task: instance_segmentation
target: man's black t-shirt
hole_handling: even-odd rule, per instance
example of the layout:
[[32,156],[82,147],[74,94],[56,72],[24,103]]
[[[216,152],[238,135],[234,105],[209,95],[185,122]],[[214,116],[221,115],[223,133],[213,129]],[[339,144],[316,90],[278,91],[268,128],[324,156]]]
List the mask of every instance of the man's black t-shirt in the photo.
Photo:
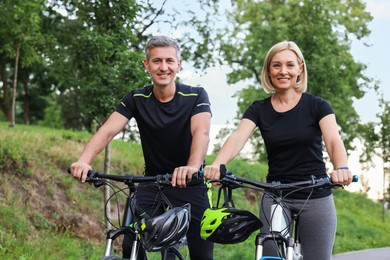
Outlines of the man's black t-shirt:
[[137,89],[132,91],[125,96],[115,110],[130,120],[133,116],[136,120],[140,133],[145,162],[145,175],[154,175],[168,173],[172,173],[176,167],[187,165],[190,154],[190,149],[192,140],[191,129],[191,117],[196,114],[203,112],[211,112],[209,99],[206,91],[200,87],[193,87],[178,83],[176,83],[176,92],[174,97],[171,101],[164,103],[157,100],[153,93],[153,86],[151,85],[141,89]]
[[[271,103],[271,97],[256,101],[248,108],[243,117],[252,121],[257,125],[261,132],[266,148],[268,159],[269,172],[267,178],[268,182],[276,181],[289,182],[310,179],[311,174],[317,177],[326,177],[327,175],[322,150],[322,135],[319,122],[324,116],[334,113],[329,103],[318,97],[303,92],[301,99],[295,107],[288,111],[282,113],[275,111]],[[317,192],[311,197],[322,197],[331,192]],[[293,197],[300,197],[298,194]]]

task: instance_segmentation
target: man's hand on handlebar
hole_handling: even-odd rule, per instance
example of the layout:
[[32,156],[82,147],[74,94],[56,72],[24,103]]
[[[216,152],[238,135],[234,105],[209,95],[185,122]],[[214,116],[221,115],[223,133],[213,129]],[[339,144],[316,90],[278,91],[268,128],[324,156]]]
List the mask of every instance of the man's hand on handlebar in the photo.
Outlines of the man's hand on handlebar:
[[79,161],[72,163],[70,167],[70,172],[75,179],[83,183],[86,181],[88,171],[92,169],[92,167],[87,163]]

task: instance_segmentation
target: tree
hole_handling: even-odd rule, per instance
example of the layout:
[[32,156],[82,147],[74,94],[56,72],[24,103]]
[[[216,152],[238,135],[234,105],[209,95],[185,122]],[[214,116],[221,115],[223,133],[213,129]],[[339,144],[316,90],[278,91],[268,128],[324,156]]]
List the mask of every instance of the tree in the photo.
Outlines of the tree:
[[[85,128],[90,130],[94,121],[101,125],[105,119],[113,110],[122,96],[131,89],[143,85],[148,81],[146,75],[141,67],[143,55],[138,49],[138,40],[134,36],[132,29],[140,8],[133,0],[113,1],[108,0],[104,1],[52,1],[51,5],[52,10],[50,20],[63,21],[56,24],[57,29],[54,33],[58,43],[55,52],[50,53],[53,61],[53,70],[59,82],[58,87],[62,94],[61,105],[65,121],[65,126],[73,128]],[[63,15],[53,11],[56,5],[66,8],[67,14]]]
[[[65,126],[69,128],[90,129],[93,121],[102,123],[102,117],[96,112],[112,110],[123,95],[132,88],[144,86],[149,80],[142,67],[143,48],[151,33],[160,32],[166,34],[175,30],[185,31],[185,35],[181,41],[184,59],[195,57],[199,64],[211,51],[208,36],[209,10],[217,0],[201,0],[197,2],[200,12],[194,12],[193,6],[180,10],[172,9],[166,10],[167,0],[156,2],[148,0],[115,0],[93,1],[51,0],[14,1],[6,0],[0,2],[0,74],[1,80],[0,103],[2,112],[11,123],[12,107],[16,107],[15,116],[26,123],[42,120],[43,111],[48,104],[58,99],[52,93],[61,94],[60,103]],[[17,46],[20,46],[20,60],[15,70]],[[20,95],[15,95],[15,106],[11,106],[13,89]],[[112,99],[106,95],[112,96],[112,92],[117,94]],[[89,102],[84,102],[84,97],[89,98]],[[204,21],[199,17],[207,17]],[[208,13],[203,16],[201,12]],[[91,96],[95,97],[92,101]]]
[[[43,37],[40,32],[40,15],[42,10],[43,2],[39,0],[28,1],[24,0],[18,0],[16,1],[2,1],[0,7],[0,15],[3,19],[0,19],[0,42],[2,43],[0,49],[0,68],[3,85],[2,109],[10,122],[10,126],[15,126],[15,115],[17,92],[19,67],[26,68],[37,63],[43,63],[42,58],[37,50],[37,46],[43,41]],[[8,71],[13,71],[12,84],[12,96],[11,107],[9,103],[10,97]],[[25,84],[25,93],[28,93],[28,85]]]
[[380,119],[378,123],[371,122],[367,123],[365,127],[360,129],[361,133],[364,138],[364,146],[367,148],[363,151],[362,162],[368,163],[367,167],[371,166],[370,160],[373,156],[377,156],[382,159],[383,167],[383,195],[382,204],[383,212],[382,217],[385,222],[386,210],[386,203],[390,203],[390,198],[389,194],[390,188],[390,121],[390,102],[385,100],[382,93],[378,93],[381,110],[381,112],[377,114],[377,118]]
[[[291,40],[297,43],[300,47],[305,57],[309,78],[309,92],[319,96],[330,102],[337,115],[337,119],[342,131],[342,136],[348,148],[352,147],[352,140],[358,135],[356,130],[359,125],[359,118],[353,106],[353,100],[362,98],[371,81],[364,75],[365,65],[355,61],[350,52],[351,40],[355,38],[360,40],[369,34],[368,23],[372,18],[370,14],[365,11],[365,5],[362,1],[310,0],[268,0],[264,1],[242,0],[236,0],[232,9],[229,13],[229,26],[219,35],[221,55],[233,70],[228,76],[228,83],[236,83],[243,80],[251,80],[251,84],[240,92],[238,97],[239,115],[256,99],[262,98],[267,95],[261,90],[260,83],[261,70],[264,58],[269,48],[276,43],[283,40]],[[258,154],[264,154],[264,149],[257,132],[251,140],[255,146]]]
[[[56,51],[51,53],[53,62],[53,69],[59,82],[59,90],[62,92],[60,102],[65,121],[65,126],[73,128],[85,128],[93,132],[92,126],[96,123],[98,127],[102,125],[118,103],[121,97],[131,89],[144,85],[147,81],[146,73],[140,67],[143,57],[138,48],[138,41],[133,30],[140,7],[134,0],[75,1],[52,1],[48,19],[58,21],[56,25],[58,30],[52,32],[56,35],[57,41]],[[110,167],[110,145],[108,144],[105,149],[104,172],[109,173]],[[59,6],[67,11],[64,16],[56,10]],[[105,193],[106,199],[111,195],[108,186]],[[74,37],[65,37],[70,34]]]

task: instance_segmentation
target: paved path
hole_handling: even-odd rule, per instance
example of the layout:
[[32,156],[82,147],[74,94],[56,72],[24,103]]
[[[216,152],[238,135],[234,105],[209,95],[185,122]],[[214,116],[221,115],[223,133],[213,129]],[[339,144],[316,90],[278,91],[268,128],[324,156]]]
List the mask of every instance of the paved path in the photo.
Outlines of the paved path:
[[370,249],[345,253],[340,254],[333,256],[332,260],[390,260],[390,247],[386,247],[384,248]]

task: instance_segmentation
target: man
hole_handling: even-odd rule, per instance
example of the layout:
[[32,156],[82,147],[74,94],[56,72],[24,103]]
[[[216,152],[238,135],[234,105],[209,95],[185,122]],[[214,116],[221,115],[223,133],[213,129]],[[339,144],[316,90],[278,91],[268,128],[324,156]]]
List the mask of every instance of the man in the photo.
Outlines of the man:
[[[104,124],[88,142],[78,161],[72,164],[70,168],[74,178],[84,182],[88,171],[94,159],[104,148],[125,126],[131,118],[135,118],[139,128],[145,163],[145,175],[154,175],[168,173],[173,173],[172,186],[164,189],[165,194],[173,206],[181,206],[187,203],[191,203],[191,221],[187,236],[188,247],[191,259],[213,259],[213,244],[202,240],[200,236],[200,223],[203,212],[210,205],[207,194],[208,189],[202,178],[192,180],[192,175],[201,169],[208,148],[211,112],[208,96],[205,90],[200,87],[192,87],[175,82],[175,77],[182,65],[179,46],[173,39],[165,36],[155,36],[149,40],[145,49],[146,58],[144,62],[144,67],[151,77],[153,84],[130,92],[124,97],[122,101]],[[153,203],[157,191],[151,189],[142,189],[142,196],[138,193],[137,198],[140,207],[148,213],[154,212]],[[128,257],[130,253],[128,248],[124,247],[124,257]]]

